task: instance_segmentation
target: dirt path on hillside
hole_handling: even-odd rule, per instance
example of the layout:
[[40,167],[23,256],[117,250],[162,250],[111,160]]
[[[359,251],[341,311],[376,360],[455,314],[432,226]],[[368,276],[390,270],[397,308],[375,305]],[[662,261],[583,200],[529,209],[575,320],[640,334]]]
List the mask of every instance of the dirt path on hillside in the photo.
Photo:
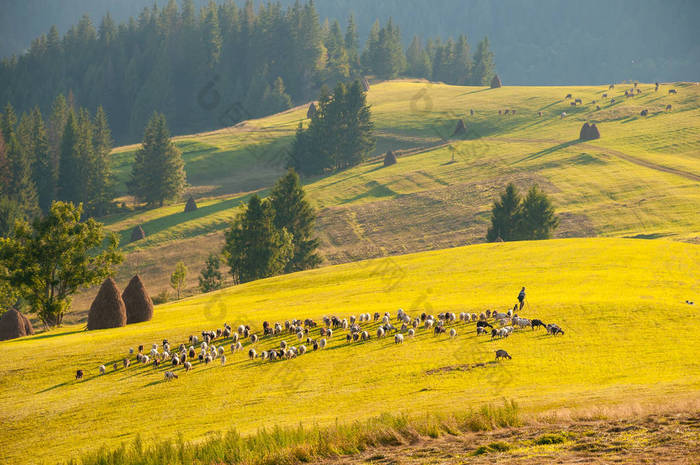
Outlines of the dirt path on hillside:
[[[414,444],[374,448],[360,454],[318,462],[327,465],[383,464],[404,465],[435,464],[446,465],[469,464],[488,464],[529,465],[554,463],[561,464],[678,464],[697,465],[700,461],[700,412],[678,414],[650,415],[634,419],[586,421],[528,426],[445,437],[438,439],[422,439]],[[547,442],[547,437],[553,444],[537,446],[536,442]]]
[[[584,142],[575,143],[575,146],[609,154],[635,164],[659,171],[677,175],[695,181],[700,181],[700,176],[693,173],[647,161],[614,149],[605,148]],[[488,140],[515,143],[550,143],[559,145],[568,143],[573,141],[565,141],[553,139],[529,139],[509,138],[493,137],[485,139]]]

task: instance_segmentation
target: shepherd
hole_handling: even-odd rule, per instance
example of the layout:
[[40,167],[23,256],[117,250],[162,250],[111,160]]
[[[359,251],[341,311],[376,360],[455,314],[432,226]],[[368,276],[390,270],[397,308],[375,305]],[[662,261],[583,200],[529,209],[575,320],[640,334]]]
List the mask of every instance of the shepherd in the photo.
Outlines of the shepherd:
[[517,297],[519,302],[519,310],[523,310],[522,309],[524,305],[525,297],[525,287],[522,287],[522,288]]

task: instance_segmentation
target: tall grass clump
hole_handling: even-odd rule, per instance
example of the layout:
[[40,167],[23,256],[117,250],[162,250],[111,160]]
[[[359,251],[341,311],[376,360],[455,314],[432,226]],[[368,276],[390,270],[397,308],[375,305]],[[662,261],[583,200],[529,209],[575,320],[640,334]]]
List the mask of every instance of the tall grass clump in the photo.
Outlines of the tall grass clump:
[[69,461],[66,465],[159,465],[165,463],[172,465],[242,464],[251,465],[295,465],[325,458],[356,454],[373,447],[382,446],[395,446],[417,442],[422,437],[437,438],[446,434],[458,434],[469,431],[480,431],[503,427],[516,426],[521,424],[517,405],[511,401],[504,401],[503,405],[485,405],[478,409],[452,414],[431,413],[421,417],[412,417],[402,414],[395,415],[386,413],[371,419],[344,424],[337,422],[331,427],[308,426],[263,428],[253,435],[243,436],[233,429],[223,434],[210,434],[206,439],[199,441],[186,441],[181,434],[175,439],[159,440],[147,446],[139,435],[129,444],[124,444],[114,449],[101,448]]

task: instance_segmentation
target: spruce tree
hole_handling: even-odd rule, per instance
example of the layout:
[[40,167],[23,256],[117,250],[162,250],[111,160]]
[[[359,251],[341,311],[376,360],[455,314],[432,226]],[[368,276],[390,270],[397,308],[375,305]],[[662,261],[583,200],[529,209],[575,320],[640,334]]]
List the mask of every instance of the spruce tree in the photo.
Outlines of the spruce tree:
[[287,93],[286,95],[284,83],[281,77],[278,77],[272,86],[268,85],[263,94],[262,101],[260,105],[261,113],[264,115],[272,114],[287,110],[292,107],[291,99]]
[[41,114],[37,106],[32,112],[31,117],[31,146],[34,153],[34,163],[33,174],[34,182],[37,187],[39,208],[44,212],[47,212],[56,196],[57,171],[50,154],[46,128]]
[[237,215],[230,229],[226,231],[223,253],[226,258],[231,274],[236,282],[243,283],[276,275],[284,271],[286,264],[293,256],[293,239],[291,234],[285,230],[278,230],[274,225],[274,211],[269,201],[260,199],[257,194],[252,196],[244,210]]
[[290,272],[299,271],[316,267],[321,262],[321,258],[317,255],[318,240],[313,237],[314,224],[316,217],[314,210],[309,203],[297,173],[291,168],[283,177],[278,180],[270,195],[270,202],[274,212],[274,225],[279,230],[285,229],[292,234],[293,246],[293,255],[290,261],[286,264],[285,271]]
[[[9,161],[7,157],[7,148],[5,143],[3,133],[0,129],[0,195],[9,194],[6,191],[8,188],[11,177],[10,169],[9,165]],[[2,118],[2,115],[0,115],[0,127],[2,126],[1,122]]]
[[154,113],[145,130],[142,146],[136,153],[130,180],[128,184],[129,192],[140,200],[145,201],[149,206],[158,205],[162,206],[165,201],[176,198],[184,190],[185,184],[184,164],[180,150],[172,143],[164,114]]
[[472,85],[480,86],[489,84],[495,72],[495,68],[493,58],[493,54],[489,47],[488,37],[485,37],[478,45],[475,53],[471,81]]
[[58,198],[64,201],[76,204],[80,203],[83,180],[79,179],[79,175],[82,171],[82,162],[79,156],[80,152],[79,145],[79,132],[77,119],[74,111],[70,109],[61,140],[58,183]]
[[408,76],[430,79],[432,78],[432,67],[430,62],[430,58],[427,52],[423,47],[420,40],[416,35],[414,37],[409,47],[406,52],[407,67],[407,71]]
[[530,189],[522,204],[521,227],[520,235],[523,239],[532,240],[549,239],[559,223],[559,221],[555,213],[554,208],[550,200],[545,193],[541,191],[537,185],[533,185]]
[[513,183],[509,183],[504,191],[492,207],[491,226],[488,230],[487,235],[487,241],[492,242],[499,240],[508,241],[516,240],[520,239],[520,225],[522,213],[521,197],[516,187]]
[[32,216],[37,213],[38,207],[38,198],[35,185],[32,176],[32,167],[29,155],[22,148],[19,142],[16,132],[17,119],[12,106],[9,103],[5,108],[1,129],[5,143],[5,150],[10,172],[10,180],[6,189],[8,197],[16,201],[25,215]]
[[219,254],[211,253],[206,260],[205,267],[201,270],[199,278],[199,287],[202,293],[220,289],[223,283],[223,277],[220,268],[221,260]]
[[97,216],[101,216],[107,213],[113,197],[114,192],[112,184],[110,162],[109,156],[112,148],[111,132],[108,123],[106,114],[102,107],[98,107],[95,117],[93,126],[93,138],[92,143],[94,153],[91,172],[88,180],[89,184],[89,202],[90,212]]

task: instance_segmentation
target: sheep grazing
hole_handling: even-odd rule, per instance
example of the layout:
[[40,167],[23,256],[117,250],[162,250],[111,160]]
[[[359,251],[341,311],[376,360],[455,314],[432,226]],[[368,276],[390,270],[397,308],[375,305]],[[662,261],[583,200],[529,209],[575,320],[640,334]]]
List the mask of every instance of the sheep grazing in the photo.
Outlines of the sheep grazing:
[[403,343],[404,339],[404,338],[402,334],[395,334],[394,339],[395,344],[399,344]]
[[512,357],[504,350],[500,349],[496,351],[496,360],[503,359],[512,359]]
[[489,333],[488,332],[484,327],[477,326],[476,331],[477,336],[483,334],[485,335]]
[[158,359],[154,359],[152,363],[154,370],[159,368],[160,362]]
[[373,316],[374,321],[378,321],[380,317],[381,316],[379,312],[375,312]]
[[473,116],[475,112],[474,111],[473,109],[470,109],[470,115]]
[[645,109],[640,112],[641,117],[642,116],[648,116],[648,109]]
[[415,330],[412,328],[410,328],[407,333],[409,337],[414,337],[415,335]]
[[576,102],[570,102],[571,107],[572,106],[576,106],[577,105]]
[[562,119],[567,116],[566,112],[562,112],[560,116],[560,119]]
[[615,103],[615,99],[613,99],[615,98],[611,99],[610,103],[613,104]]
[[582,104],[582,99],[578,98],[576,98],[575,101],[576,104]]
[[118,363],[114,362],[116,363],[113,363],[113,370],[116,371],[118,370]]
[[186,372],[189,372],[191,369],[192,368],[192,364],[189,362],[185,362],[183,365]]
[[385,334],[385,331],[383,327],[378,327],[376,333],[378,338],[382,338]]
[[256,343],[258,341],[259,337],[255,334],[251,334],[250,337],[251,343]]
[[502,114],[502,110],[498,110],[498,114],[501,115]]
[[256,349],[250,349],[248,353],[249,358],[252,360],[256,358],[257,354],[258,353],[254,350]]
[[98,370],[101,375],[105,374],[106,370],[105,366],[104,365],[100,365],[98,368]]
[[542,117],[543,113],[542,111],[538,111],[538,116],[541,117]]
[[326,337],[330,339],[331,338],[333,333],[332,329],[328,329],[326,332]]
[[390,318],[389,317],[385,315],[382,319],[382,323],[384,324],[388,324],[390,322]]
[[669,111],[672,110],[672,106],[671,104],[667,104],[665,109],[667,110],[665,111]]
[[212,355],[207,355],[204,357],[204,361],[205,365],[208,365],[213,360],[211,356]]
[[602,98],[607,98],[608,96],[608,94],[607,93],[603,93],[602,96]]
[[676,89],[669,89],[668,93],[671,94],[677,94],[677,93]]
[[450,331],[449,336],[450,334],[450,338],[455,338],[457,334],[457,333],[456,329],[452,328]]
[[319,345],[317,341],[313,341],[312,346],[313,350],[315,351],[319,349]]
[[176,356],[172,358],[171,362],[173,366],[175,366],[179,365],[180,361],[178,357]]
[[221,355],[220,358],[220,362],[222,366],[225,366],[227,360],[225,355]]
[[477,317],[476,313],[472,313],[471,316],[471,320],[473,321],[477,321]]
[[514,109],[512,109],[511,112],[514,116],[516,114],[516,110]]
[[486,328],[484,327],[489,327],[493,329],[493,326],[487,322],[485,321],[480,321],[478,322],[477,323],[477,328],[479,327]]
[[326,339],[324,338],[322,338],[319,342],[319,347],[320,349],[324,349],[326,347],[327,343]]
[[134,349],[132,348],[129,349],[129,354],[132,355],[133,355],[134,351]]
[[507,109],[505,110],[504,111],[505,116],[506,115],[509,114],[509,110]]
[[164,374],[166,381],[171,381],[178,378],[178,375],[170,371],[166,371]]
[[572,93],[571,95],[570,93],[566,95],[565,99],[569,99],[572,98]]
[[129,367],[131,362],[130,361],[128,358],[124,358],[126,359],[123,359],[123,364],[124,368],[128,368]]
[[600,105],[596,105],[596,110],[600,110],[601,109]]
[[548,324],[546,327],[547,333],[555,336],[559,334],[564,336],[564,332],[558,325],[554,324]]

